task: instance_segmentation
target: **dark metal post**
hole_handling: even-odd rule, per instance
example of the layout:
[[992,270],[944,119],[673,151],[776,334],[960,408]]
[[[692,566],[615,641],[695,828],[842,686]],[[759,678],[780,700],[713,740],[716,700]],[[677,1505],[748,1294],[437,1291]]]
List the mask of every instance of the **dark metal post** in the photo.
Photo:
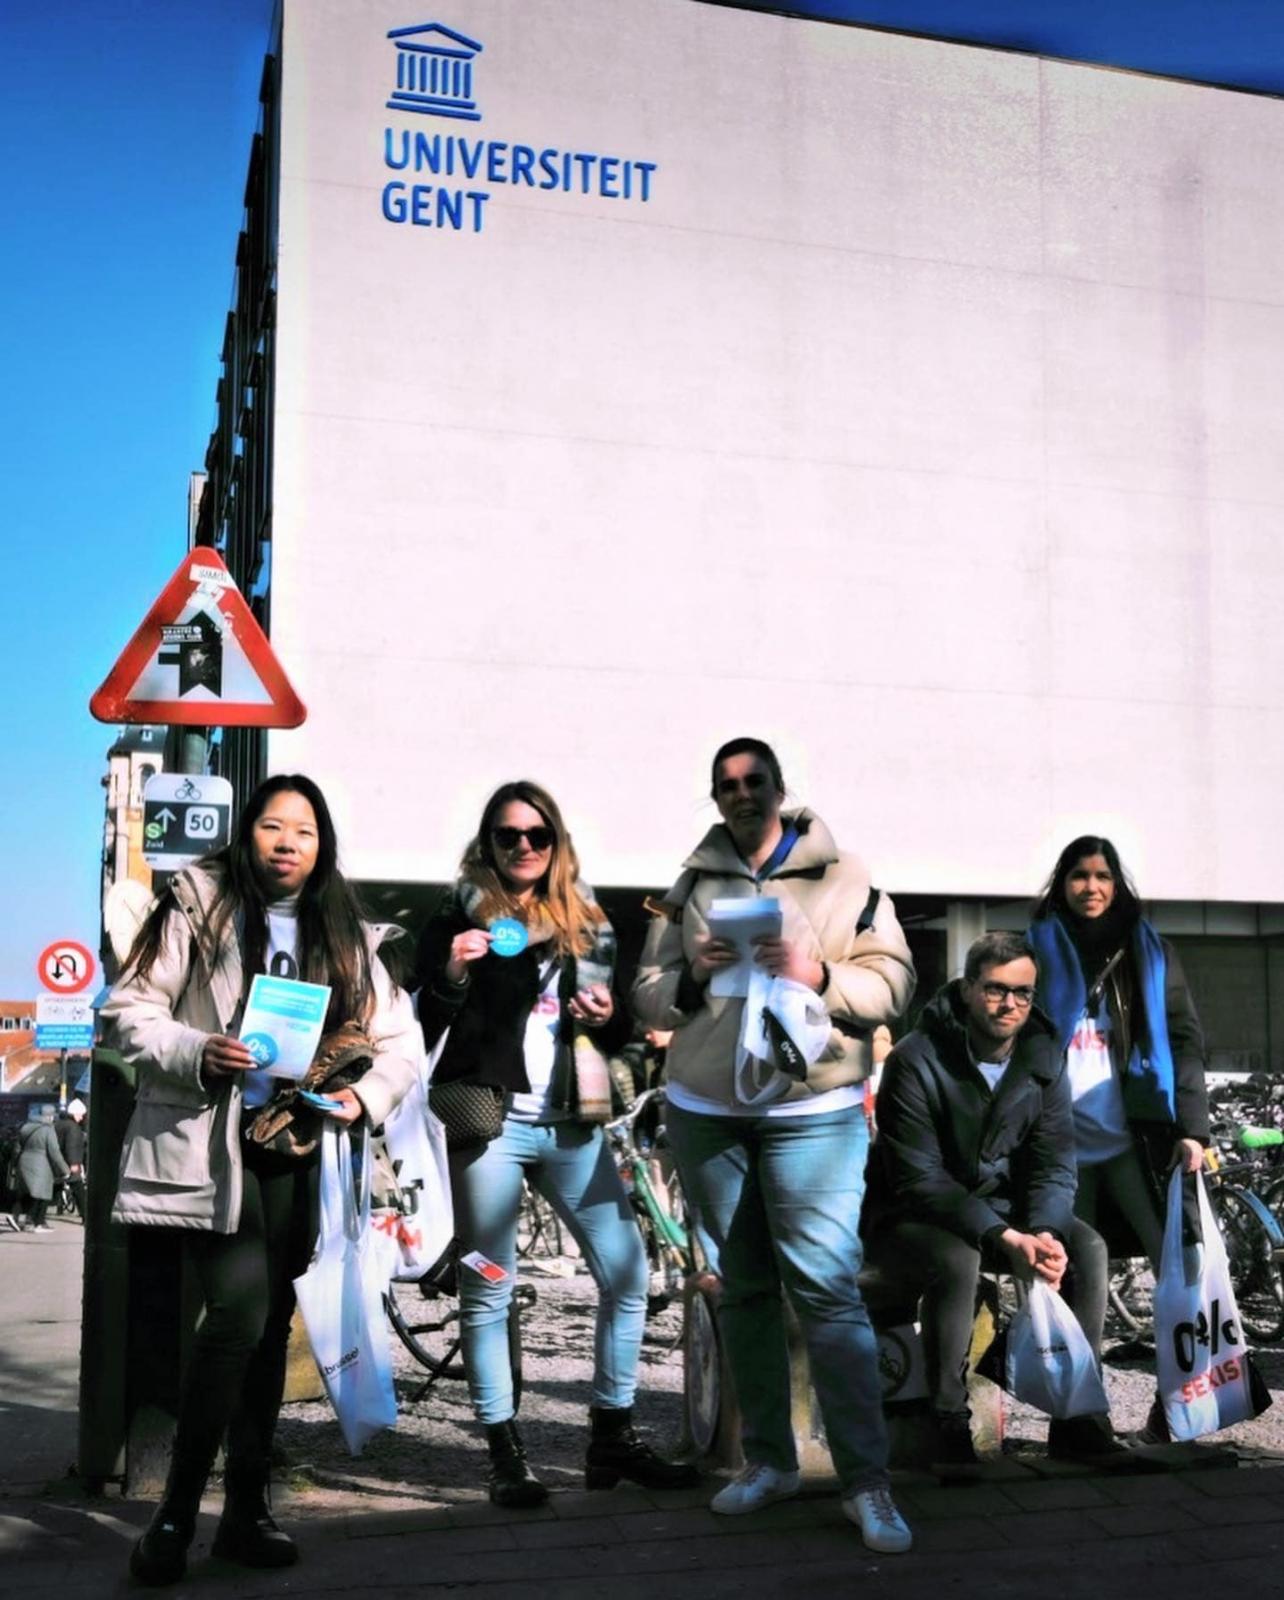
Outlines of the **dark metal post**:
[[[195,1326],[197,1307],[183,1267],[181,1244],[173,1229],[127,1228],[110,1220],[124,1140],[134,1103],[134,1072],[112,1050],[94,1050],[91,1080],[82,1327],[79,1471],[90,1490],[97,1490],[108,1480],[122,1480],[128,1494],[155,1497],[163,1487],[177,1411],[183,1350]],[[170,736],[177,772],[203,774],[207,755],[206,729],[182,729]],[[166,880],[158,873],[153,882],[159,892]]]

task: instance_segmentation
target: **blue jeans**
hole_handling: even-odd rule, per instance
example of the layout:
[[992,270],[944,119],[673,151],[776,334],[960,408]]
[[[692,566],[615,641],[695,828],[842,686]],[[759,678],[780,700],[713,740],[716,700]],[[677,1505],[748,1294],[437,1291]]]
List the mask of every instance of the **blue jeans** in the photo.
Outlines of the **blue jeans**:
[[460,1270],[462,1346],[475,1415],[484,1425],[505,1421],[515,1414],[506,1324],[516,1275],[516,1235],[524,1175],[551,1204],[580,1247],[599,1292],[595,1334],[592,1404],[621,1409],[632,1405],[647,1303],[648,1271],[641,1235],[601,1129],[572,1121],[539,1126],[506,1118],[501,1135],[485,1145],[451,1153],[450,1161],[456,1232],[464,1255],[475,1250],[505,1269],[505,1280],[493,1284],[465,1265]]
[[856,1282],[863,1258],[858,1231],[869,1131],[862,1108],[785,1118],[708,1116],[669,1105],[665,1124],[700,1241],[712,1270],[723,1279],[718,1321],[741,1409],[744,1457],[786,1471],[797,1468],[782,1285],[801,1326],[832,1458],[844,1495],[887,1481],[887,1440],[881,1402],[876,1338]]

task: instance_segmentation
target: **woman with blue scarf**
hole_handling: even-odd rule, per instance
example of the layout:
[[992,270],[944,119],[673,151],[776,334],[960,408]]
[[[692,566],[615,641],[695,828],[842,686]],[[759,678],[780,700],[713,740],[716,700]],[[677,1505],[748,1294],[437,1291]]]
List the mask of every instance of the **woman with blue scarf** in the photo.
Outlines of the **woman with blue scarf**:
[[[1139,898],[1110,839],[1081,835],[1064,848],[1036,909],[1028,935],[1040,958],[1037,1002],[1051,1018],[1066,1052],[1073,1097],[1078,1181],[1075,1214],[1111,1239],[1124,1227],[1122,1255],[1143,1250],[1157,1270],[1162,1242],[1165,1180],[1171,1170],[1198,1171],[1209,1132],[1202,1032],[1186,980],[1174,950],[1142,916]],[[1103,1250],[1099,1259],[1081,1261],[1068,1296],[1096,1353],[1100,1353],[1105,1314],[1108,1264]],[[1162,1413],[1153,1412],[1147,1430],[1163,1436]]]

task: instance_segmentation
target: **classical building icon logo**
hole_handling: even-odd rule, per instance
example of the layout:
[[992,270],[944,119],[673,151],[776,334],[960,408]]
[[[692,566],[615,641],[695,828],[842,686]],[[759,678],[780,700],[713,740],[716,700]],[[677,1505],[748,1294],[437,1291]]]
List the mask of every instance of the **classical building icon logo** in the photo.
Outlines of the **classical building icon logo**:
[[396,87],[386,105],[390,109],[472,121],[482,120],[472,95],[473,62],[484,46],[441,24],[434,22],[388,31],[396,50]]

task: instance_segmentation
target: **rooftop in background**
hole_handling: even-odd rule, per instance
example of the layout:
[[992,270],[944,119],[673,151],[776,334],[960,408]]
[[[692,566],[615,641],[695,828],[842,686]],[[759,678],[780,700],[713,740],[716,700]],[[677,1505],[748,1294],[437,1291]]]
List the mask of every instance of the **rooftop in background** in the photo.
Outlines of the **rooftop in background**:
[[1008,49],[1275,95],[1284,95],[1284,8],[1275,0],[1131,0],[1114,6],[1086,5],[1080,0],[970,0],[965,7],[952,0],[769,0],[703,0],[709,4],[834,21],[947,40]]

